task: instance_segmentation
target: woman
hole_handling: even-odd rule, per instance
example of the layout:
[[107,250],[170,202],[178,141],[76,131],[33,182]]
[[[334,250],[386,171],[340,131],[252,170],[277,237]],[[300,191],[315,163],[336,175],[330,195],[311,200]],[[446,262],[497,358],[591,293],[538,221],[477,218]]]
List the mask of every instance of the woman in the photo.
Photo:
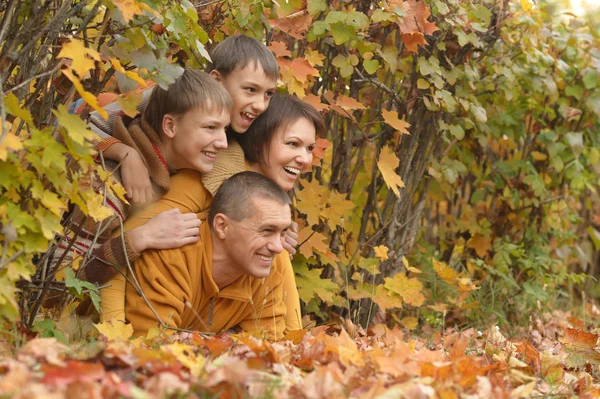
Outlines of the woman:
[[[143,224],[152,217],[168,209],[177,208],[183,213],[207,211],[211,203],[213,195],[225,179],[243,170],[251,170],[269,177],[287,191],[291,190],[301,173],[310,170],[312,162],[312,151],[317,135],[323,135],[325,126],[318,112],[310,105],[290,95],[277,95],[271,99],[269,107],[250,127],[245,134],[236,137],[239,143],[231,141],[228,148],[220,152],[212,172],[202,175],[190,170],[183,171],[171,177],[171,190],[156,203],[151,205],[125,223],[125,229],[129,230]],[[111,287],[102,291],[103,304],[102,319],[108,320],[114,317],[124,320],[124,308],[123,293],[125,289],[125,280],[123,276],[117,276],[110,281]],[[288,294],[284,300],[288,309],[286,324],[288,330],[301,329],[299,300],[294,278],[286,282],[285,290]]]

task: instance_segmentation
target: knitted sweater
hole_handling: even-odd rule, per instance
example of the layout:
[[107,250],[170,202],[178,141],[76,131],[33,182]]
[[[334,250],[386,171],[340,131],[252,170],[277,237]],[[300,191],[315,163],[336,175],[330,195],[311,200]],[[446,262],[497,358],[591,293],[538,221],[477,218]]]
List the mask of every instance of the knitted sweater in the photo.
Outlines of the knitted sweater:
[[[121,183],[121,176],[116,163],[107,160],[106,165],[110,174],[108,179],[112,180],[106,184],[96,175],[93,181],[93,189],[98,193],[106,193],[106,206],[113,210],[113,215],[104,221],[98,222],[84,214],[79,207],[75,208],[72,215],[72,234],[67,235],[60,239],[51,261],[52,270],[57,267],[61,268],[71,266],[76,257],[81,256],[84,260],[80,264],[82,268],[80,278],[90,281],[102,283],[110,279],[116,267],[123,265],[125,257],[134,260],[140,255],[133,248],[129,235],[125,233],[121,239],[120,227],[130,213],[130,205],[117,195],[109,188],[114,181]],[[136,119],[126,129],[121,118],[116,118],[113,133],[116,138],[137,150],[146,166],[153,184],[154,190],[159,196],[168,191],[170,180],[168,167],[162,155],[164,151],[158,134],[142,119]],[[115,230],[119,233],[118,237],[110,238]]]

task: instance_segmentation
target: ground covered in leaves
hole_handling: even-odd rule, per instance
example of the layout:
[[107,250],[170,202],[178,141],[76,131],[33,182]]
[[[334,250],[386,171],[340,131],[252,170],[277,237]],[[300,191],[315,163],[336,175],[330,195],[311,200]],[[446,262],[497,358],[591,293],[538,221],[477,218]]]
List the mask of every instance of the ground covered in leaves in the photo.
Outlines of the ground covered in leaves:
[[213,398],[431,398],[600,397],[598,334],[585,331],[586,321],[557,312],[537,321],[519,338],[508,339],[500,328],[493,326],[486,331],[448,329],[440,332],[416,333],[379,324],[365,331],[350,324],[343,326],[329,325],[293,332],[280,342],[271,342],[243,334],[211,336],[151,333],[147,338],[123,339],[132,333],[125,325],[101,325],[95,340],[65,345],[52,338],[33,338],[17,349],[5,343],[0,361],[0,391],[3,397],[26,398]]

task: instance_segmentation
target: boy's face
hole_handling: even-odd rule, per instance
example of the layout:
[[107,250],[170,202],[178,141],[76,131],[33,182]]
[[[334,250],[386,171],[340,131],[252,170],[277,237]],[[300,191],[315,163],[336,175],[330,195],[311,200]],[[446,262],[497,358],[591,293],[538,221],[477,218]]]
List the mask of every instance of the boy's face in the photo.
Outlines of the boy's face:
[[276,88],[276,80],[268,78],[265,74],[261,65],[255,63],[242,68],[235,68],[229,75],[224,76],[214,69],[210,74],[221,82],[231,96],[234,104],[231,116],[231,128],[238,133],[244,133],[258,116],[267,109],[271,97],[275,94]]
[[202,173],[207,173],[212,170],[216,159],[217,152],[228,147],[225,130],[230,120],[230,113],[226,110],[218,111],[207,109],[197,108],[189,111],[177,118],[166,114],[163,121],[163,131],[169,139],[164,144],[167,158],[167,163],[176,169],[192,169]]

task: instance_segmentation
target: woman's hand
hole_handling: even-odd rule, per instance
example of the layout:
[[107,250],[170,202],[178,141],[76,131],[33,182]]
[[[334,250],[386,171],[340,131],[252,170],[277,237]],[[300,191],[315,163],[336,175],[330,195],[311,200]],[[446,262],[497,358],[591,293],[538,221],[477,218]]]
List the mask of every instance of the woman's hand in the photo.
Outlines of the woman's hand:
[[167,211],[162,212],[146,222],[145,224],[134,229],[129,234],[133,248],[136,252],[140,253],[146,249],[172,249],[181,247],[185,245],[197,242],[199,238],[199,227],[202,223],[195,213],[186,213],[182,214],[179,209],[174,208]]
[[290,254],[290,260],[296,252],[296,247],[298,244],[298,231],[299,227],[296,222],[292,222],[290,228],[286,231],[284,239],[282,245],[285,250]]
[[148,171],[140,156],[136,150],[130,149],[121,162],[121,175],[123,186],[126,190],[128,199],[130,199],[133,205],[143,205],[152,202],[154,199],[154,192]]

